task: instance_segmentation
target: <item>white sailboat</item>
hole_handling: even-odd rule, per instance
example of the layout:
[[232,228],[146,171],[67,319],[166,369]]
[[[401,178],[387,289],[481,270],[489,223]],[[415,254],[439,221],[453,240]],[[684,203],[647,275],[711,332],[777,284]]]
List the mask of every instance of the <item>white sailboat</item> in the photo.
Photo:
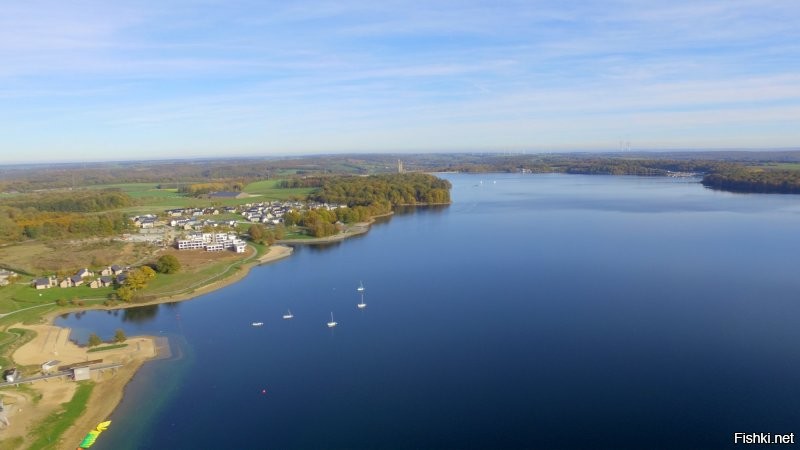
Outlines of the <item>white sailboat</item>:
[[331,311],[331,321],[327,323],[327,326],[330,328],[332,328],[338,325],[338,324],[335,320],[334,322],[333,314]]
[[262,322],[252,322],[252,326],[254,327],[258,327],[263,326],[264,323]]
[[365,290],[364,285],[363,287],[363,282],[360,282],[360,283],[357,289],[358,292],[364,292]]
[[292,319],[294,317],[290,310],[287,310],[287,313],[282,316],[283,319]]
[[367,304],[364,301],[364,296],[362,292],[361,297],[361,299],[360,303],[356,304],[359,309],[363,309],[366,308]]

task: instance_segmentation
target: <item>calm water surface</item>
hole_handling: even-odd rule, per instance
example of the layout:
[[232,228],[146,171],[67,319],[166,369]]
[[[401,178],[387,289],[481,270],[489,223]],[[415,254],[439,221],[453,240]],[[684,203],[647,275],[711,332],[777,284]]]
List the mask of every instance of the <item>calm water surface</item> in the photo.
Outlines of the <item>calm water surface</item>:
[[[452,206],[419,209],[376,224],[367,235],[326,247],[301,247],[287,260],[254,269],[244,281],[188,302],[109,313],[91,312],[58,320],[83,341],[91,331],[110,338],[119,326],[129,333],[169,336],[174,357],[145,365],[127,388],[125,399],[94,449],[270,448],[274,449],[523,448],[715,448],[731,446],[734,432],[800,433],[800,298],[799,258],[800,202],[797,196],[728,194],[706,190],[696,180],[564,175],[444,175],[454,183]],[[366,310],[357,310],[359,280],[366,286]],[[325,326],[332,312],[340,325],[332,331]],[[280,319],[288,307],[296,316],[291,322]],[[250,327],[252,321],[264,321],[263,328]]]

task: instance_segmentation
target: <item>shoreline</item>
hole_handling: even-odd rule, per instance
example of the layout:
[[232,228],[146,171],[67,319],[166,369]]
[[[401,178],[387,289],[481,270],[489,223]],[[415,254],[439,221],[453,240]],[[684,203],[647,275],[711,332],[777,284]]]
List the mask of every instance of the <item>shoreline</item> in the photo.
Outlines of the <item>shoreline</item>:
[[[364,234],[368,232],[371,226],[375,222],[375,218],[373,218],[368,222],[362,222],[356,223],[348,227],[340,233],[330,236],[316,238],[298,239],[285,239],[276,241],[276,244],[281,245],[307,245],[324,244],[342,241],[348,238]],[[389,213],[375,217],[385,217],[390,216],[394,213]]]
[[[18,325],[14,326],[33,332],[36,336],[15,350],[12,355],[17,364],[23,366],[37,366],[48,360],[57,359],[61,365],[69,365],[91,360],[102,360],[103,364],[92,368],[88,378],[93,384],[92,391],[83,407],[83,411],[66,429],[57,440],[58,448],[75,448],[88,431],[111,414],[122,400],[125,387],[145,362],[169,356],[169,352],[163,353],[164,338],[150,336],[133,336],[125,340],[126,346],[90,354],[88,347],[79,346],[70,340],[71,329],[48,324]],[[58,373],[52,378],[36,380],[20,379],[18,386],[25,386],[24,389],[13,388],[0,391],[6,400],[13,400],[12,404],[6,403],[8,426],[2,429],[3,440],[14,440],[10,444],[15,446],[2,448],[18,448],[28,446],[42,437],[31,434],[71,400],[78,388],[78,383],[70,380],[68,374]]]
[[[146,358],[132,358],[110,376],[97,381],[81,415],[64,431],[58,442],[67,447],[74,447],[70,442],[79,443],[86,433],[98,423],[107,420],[123,400],[125,387],[131,381],[142,365],[147,362],[167,358],[158,351],[163,344],[155,344],[158,338],[137,336],[129,339],[149,339],[153,344],[153,354]],[[165,296],[147,302],[109,306],[95,305],[79,310],[114,310],[190,300],[233,284],[247,276],[253,267],[275,262],[290,256],[294,250],[290,245],[307,244],[323,244],[342,241],[347,238],[367,233],[375,220],[374,216],[370,221],[354,224],[335,236],[295,240],[282,240],[269,247],[268,251],[259,257],[246,260],[239,270],[219,280],[210,282],[188,292]],[[31,443],[27,433],[48,415],[60,407],[60,402],[41,409],[39,415],[26,420],[18,416],[22,421],[25,432],[7,435],[7,429],[0,428],[0,434],[3,438],[23,436],[22,448]],[[58,330],[57,337],[61,334],[61,330],[66,330],[68,343],[69,329],[53,325],[55,318],[65,313],[63,310],[46,313],[41,316],[42,326]],[[46,361],[53,358],[42,349],[35,353],[36,360]],[[63,401],[71,400],[76,384],[72,383],[68,386],[63,386],[70,396]],[[38,393],[47,390],[31,382],[30,387]],[[37,338],[21,346],[11,356],[16,354],[21,348],[32,345]],[[25,397],[17,394],[11,395],[6,390],[0,390],[0,394],[5,392],[7,397]],[[377,217],[391,216],[391,212]],[[14,326],[28,327],[19,324]],[[50,339],[48,334],[44,339]]]

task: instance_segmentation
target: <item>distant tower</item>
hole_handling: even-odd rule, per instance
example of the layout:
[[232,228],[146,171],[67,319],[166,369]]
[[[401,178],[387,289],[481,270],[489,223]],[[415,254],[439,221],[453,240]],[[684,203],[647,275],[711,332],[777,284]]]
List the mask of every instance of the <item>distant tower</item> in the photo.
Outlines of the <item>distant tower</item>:
[[402,161],[398,159],[397,164],[397,169],[400,174],[404,173],[404,169]]

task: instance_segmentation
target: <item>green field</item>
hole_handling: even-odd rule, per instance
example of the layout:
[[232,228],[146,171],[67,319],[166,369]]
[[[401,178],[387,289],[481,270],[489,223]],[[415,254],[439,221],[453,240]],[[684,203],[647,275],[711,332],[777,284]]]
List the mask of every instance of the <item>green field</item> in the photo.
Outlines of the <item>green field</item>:
[[225,206],[237,206],[242,204],[263,201],[298,199],[304,199],[314,190],[310,188],[302,188],[284,189],[275,187],[279,180],[263,180],[248,184],[244,189],[245,192],[254,196],[250,198],[236,199],[207,199],[188,197],[182,194],[178,193],[176,189],[157,189],[158,183],[133,183],[111,184],[91,186],[90,189],[118,189],[136,200],[137,205],[121,209],[122,212],[133,214],[157,214],[169,209],[192,207]]
[[304,199],[315,189],[311,188],[295,188],[287,189],[275,187],[280,180],[264,180],[251,183],[247,185],[243,190],[249,194],[261,196],[266,200],[287,200],[295,198]]
[[800,170],[800,163],[770,163],[766,164],[753,166],[750,167],[761,168],[771,169],[786,170]]
[[64,288],[56,287],[37,290],[27,283],[17,283],[0,288],[0,314],[3,314],[22,309],[34,306],[43,305],[55,305],[56,300],[63,299],[67,301],[78,299],[85,301],[88,300],[105,300],[112,291],[112,287],[106,287],[94,289],[87,286],[83,286]]
[[93,382],[78,382],[78,388],[70,401],[63,404],[63,408],[47,417],[31,434],[38,438],[28,449],[58,449],[58,438],[67,430],[84,411],[86,408],[89,397],[95,385]]

